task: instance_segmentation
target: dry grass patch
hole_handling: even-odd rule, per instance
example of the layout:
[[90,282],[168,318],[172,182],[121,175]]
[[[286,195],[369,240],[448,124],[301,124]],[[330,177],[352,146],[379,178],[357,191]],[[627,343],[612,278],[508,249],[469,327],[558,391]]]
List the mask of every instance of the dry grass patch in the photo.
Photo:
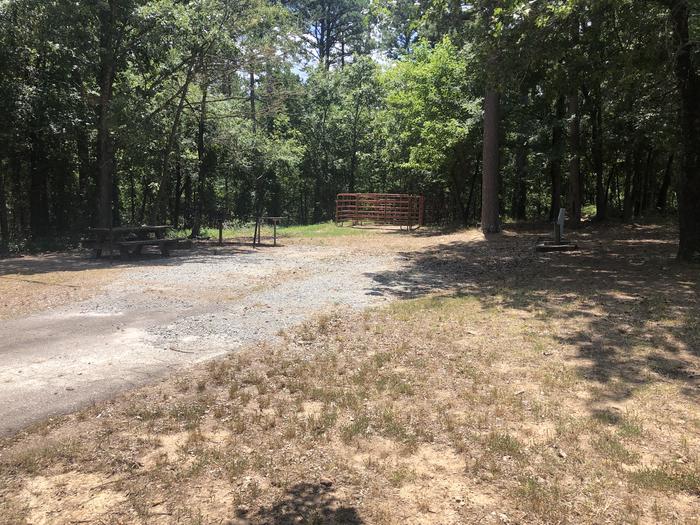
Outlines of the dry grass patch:
[[[45,429],[44,436],[32,431],[4,442],[0,456],[0,498],[4,512],[19,524],[50,515],[53,524],[80,520],[127,523],[441,523],[699,523],[700,515],[698,390],[694,374],[700,362],[692,347],[698,329],[687,321],[698,307],[671,284],[649,289],[643,300],[624,289],[598,295],[595,271],[579,273],[586,260],[571,266],[579,281],[561,277],[566,268],[557,268],[555,281],[542,281],[541,261],[505,262],[505,270],[492,278],[478,273],[479,288],[465,278],[457,290],[444,290],[438,269],[455,277],[490,264],[487,258],[474,262],[447,248],[412,263],[422,282],[438,282],[430,296],[396,302],[387,308],[363,313],[331,312],[282,335],[274,345],[258,345],[192,372],[96,406]],[[617,280],[626,277],[641,287],[647,275],[619,273]],[[503,253],[487,243],[478,245],[486,254]]]

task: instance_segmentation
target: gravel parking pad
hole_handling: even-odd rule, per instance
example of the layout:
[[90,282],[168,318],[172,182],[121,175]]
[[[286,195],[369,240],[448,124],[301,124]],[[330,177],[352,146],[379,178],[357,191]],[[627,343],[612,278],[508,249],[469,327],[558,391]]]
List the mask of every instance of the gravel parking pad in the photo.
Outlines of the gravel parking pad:
[[372,274],[396,267],[398,259],[392,254],[384,252],[374,255],[337,246],[300,245],[233,252],[226,248],[202,248],[167,259],[142,260],[125,267],[118,277],[90,299],[0,323],[0,433],[8,433],[48,416],[73,410],[91,402],[159,378],[184,366],[220,355],[261,339],[274,337],[283,330],[321,312],[342,308],[357,309],[386,301],[390,298],[376,289]]

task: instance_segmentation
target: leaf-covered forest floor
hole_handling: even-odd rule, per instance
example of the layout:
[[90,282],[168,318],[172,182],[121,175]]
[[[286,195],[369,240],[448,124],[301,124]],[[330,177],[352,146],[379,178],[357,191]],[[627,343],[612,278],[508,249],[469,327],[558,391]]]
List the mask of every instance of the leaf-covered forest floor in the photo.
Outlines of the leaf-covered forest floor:
[[159,383],[22,432],[0,445],[0,517],[11,523],[578,523],[700,523],[700,337],[697,268],[674,262],[675,232],[667,226],[589,227],[576,235],[581,251],[562,254],[536,254],[532,248],[541,232],[519,227],[488,239],[473,231],[444,236],[425,230],[410,237],[386,233],[323,240],[358,252],[394,251],[403,259],[400,268],[373,274],[373,293],[391,294],[397,301],[360,313],[334,308],[299,327],[282,332],[276,342],[264,342]]

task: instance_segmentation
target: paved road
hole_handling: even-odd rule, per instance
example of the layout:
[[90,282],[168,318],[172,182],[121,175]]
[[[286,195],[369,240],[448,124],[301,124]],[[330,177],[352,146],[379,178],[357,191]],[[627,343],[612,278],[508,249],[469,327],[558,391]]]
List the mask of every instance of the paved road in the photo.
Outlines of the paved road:
[[395,265],[394,257],[360,255],[332,247],[292,246],[233,254],[224,252],[204,251],[173,257],[166,264],[144,262],[125,269],[115,280],[90,299],[19,319],[0,322],[0,434],[9,434],[52,415],[69,412],[127,389],[153,381],[188,365],[220,355],[260,339],[274,337],[280,330],[297,324],[320,311],[341,307],[360,308],[389,299],[374,288],[373,273],[390,269]]

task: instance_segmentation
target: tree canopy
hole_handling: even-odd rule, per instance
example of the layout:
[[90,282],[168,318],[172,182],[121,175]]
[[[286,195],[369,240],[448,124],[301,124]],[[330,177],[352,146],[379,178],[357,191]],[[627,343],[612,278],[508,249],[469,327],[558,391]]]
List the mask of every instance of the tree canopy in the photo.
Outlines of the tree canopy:
[[698,40],[700,4],[697,0],[561,0],[545,2],[354,0],[105,0],[98,2],[7,0],[0,2],[0,251],[17,250],[46,239],[71,236],[91,225],[158,222],[192,230],[193,235],[218,220],[245,220],[264,212],[302,223],[332,219],[335,194],[343,191],[408,192],[425,194],[428,219],[435,223],[481,224],[484,231],[497,231],[504,220],[548,220],[564,205],[574,227],[585,219],[630,221],[645,216],[679,215],[679,257],[690,260],[700,252],[700,93]]

